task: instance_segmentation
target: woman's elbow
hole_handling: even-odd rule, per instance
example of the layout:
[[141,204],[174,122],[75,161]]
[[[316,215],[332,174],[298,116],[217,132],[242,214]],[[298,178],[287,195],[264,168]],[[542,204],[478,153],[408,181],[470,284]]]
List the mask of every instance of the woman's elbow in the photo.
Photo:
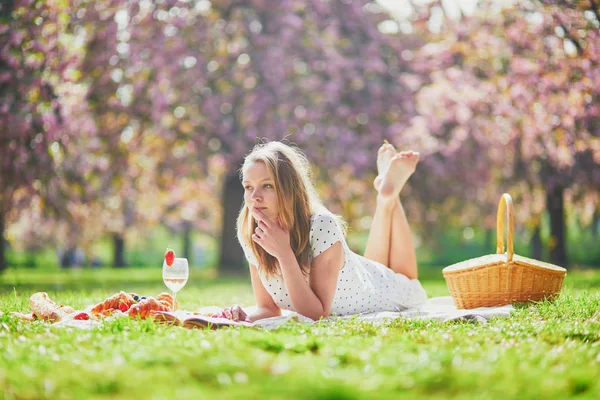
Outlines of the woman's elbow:
[[328,318],[330,314],[330,311],[325,310],[323,311],[318,311],[310,313],[307,313],[307,315],[303,315],[315,321],[319,321],[319,320]]

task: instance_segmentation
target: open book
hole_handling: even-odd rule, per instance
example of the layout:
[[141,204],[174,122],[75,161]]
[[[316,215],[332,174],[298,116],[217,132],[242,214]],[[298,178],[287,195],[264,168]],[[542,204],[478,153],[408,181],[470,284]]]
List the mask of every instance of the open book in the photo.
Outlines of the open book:
[[[266,329],[274,329],[289,321],[293,321],[311,324],[315,322],[311,319],[294,312],[287,311],[283,311],[281,316],[277,316],[258,320],[254,322],[245,322],[243,321],[237,322],[224,318],[217,318],[182,310],[178,310],[173,312],[161,311],[156,312],[155,321],[167,324],[171,324],[188,328],[206,328],[215,329],[227,326],[260,327]],[[246,307],[243,309],[250,311],[254,307]]]
[[251,327],[256,325],[253,323],[242,321],[238,322],[225,318],[212,317],[184,311],[176,311],[172,312],[166,311],[157,311],[154,318],[157,322],[176,325],[191,329],[196,328],[204,328],[215,329],[226,326],[240,326]]

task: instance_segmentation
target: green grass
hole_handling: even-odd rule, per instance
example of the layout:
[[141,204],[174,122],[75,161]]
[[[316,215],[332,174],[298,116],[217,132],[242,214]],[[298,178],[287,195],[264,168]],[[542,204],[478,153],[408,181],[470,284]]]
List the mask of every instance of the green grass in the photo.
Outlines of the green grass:
[[[9,271],[0,277],[0,308],[5,314],[0,317],[0,398],[13,399],[127,399],[268,398],[329,399],[381,398],[545,399],[600,399],[600,271],[569,272],[563,294],[556,302],[517,307],[511,317],[496,319],[485,325],[460,322],[443,323],[431,321],[397,320],[378,327],[354,319],[310,325],[291,323],[272,331],[253,329],[192,330],[156,325],[148,321],[114,320],[92,331],[58,328],[42,322],[25,323],[8,316],[8,311],[28,311],[28,298],[36,291],[46,291],[59,303],[80,307],[95,303],[120,289],[154,295],[164,290],[159,269],[101,270],[53,273],[23,270]],[[226,280],[211,278],[209,272],[192,269],[190,281],[178,297],[183,308],[192,310],[207,305],[252,304],[252,292],[247,279]],[[423,270],[424,285],[431,296],[448,295],[440,270]]]

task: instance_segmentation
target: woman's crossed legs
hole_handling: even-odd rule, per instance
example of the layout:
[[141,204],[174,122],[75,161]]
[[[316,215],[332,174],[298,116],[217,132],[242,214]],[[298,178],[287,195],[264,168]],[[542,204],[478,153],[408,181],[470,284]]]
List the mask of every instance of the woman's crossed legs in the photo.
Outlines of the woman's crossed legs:
[[369,234],[364,256],[387,266],[397,273],[401,273],[411,279],[418,279],[416,255],[412,240],[410,228],[402,205],[399,198],[400,192],[414,171],[419,160],[419,154],[412,151],[405,151],[397,153],[392,145],[386,143],[379,148],[377,162],[378,176],[375,180],[374,185],[378,192],[376,208]]

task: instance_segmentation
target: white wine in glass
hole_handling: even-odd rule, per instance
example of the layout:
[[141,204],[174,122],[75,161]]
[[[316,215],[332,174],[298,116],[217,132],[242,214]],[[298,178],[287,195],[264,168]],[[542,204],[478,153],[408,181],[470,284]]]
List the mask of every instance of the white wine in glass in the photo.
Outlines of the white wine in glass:
[[175,258],[171,266],[169,266],[166,261],[163,261],[163,265],[162,274],[164,283],[173,293],[173,311],[175,311],[175,305],[176,293],[184,287],[187,282],[189,275],[189,270],[187,258]]

